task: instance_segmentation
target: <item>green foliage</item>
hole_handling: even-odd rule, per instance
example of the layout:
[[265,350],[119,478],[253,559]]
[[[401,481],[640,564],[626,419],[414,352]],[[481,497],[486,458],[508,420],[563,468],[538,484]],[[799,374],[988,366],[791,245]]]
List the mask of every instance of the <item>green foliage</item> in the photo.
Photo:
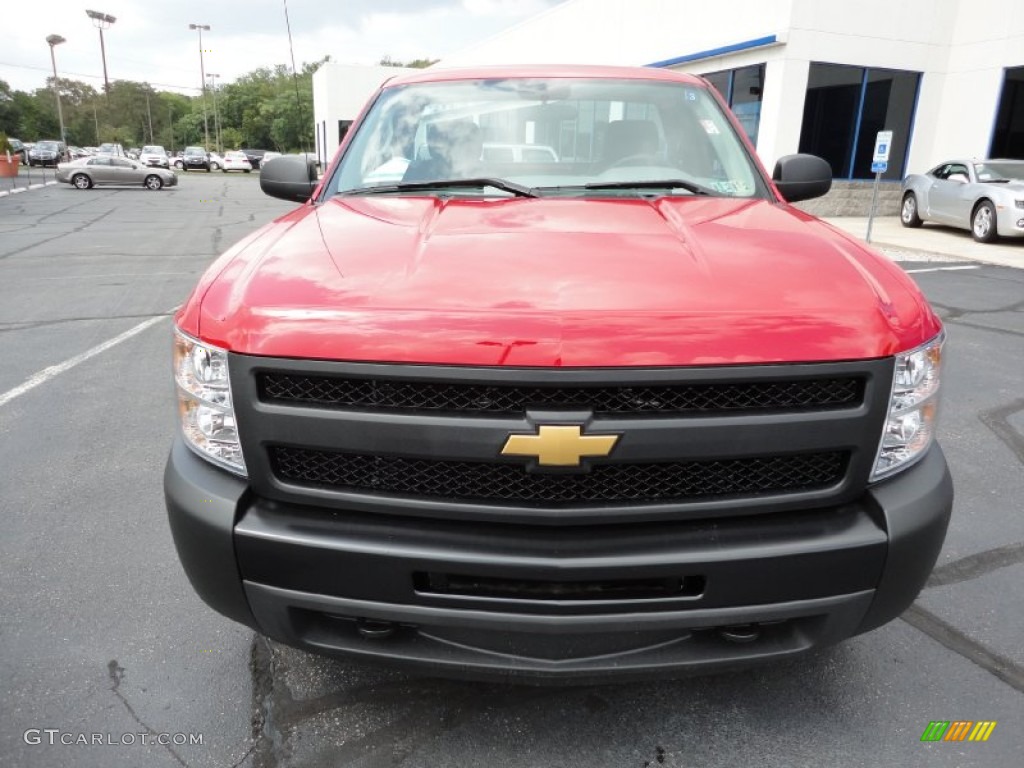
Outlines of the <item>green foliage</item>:
[[9,141],[8,137],[5,132],[0,132],[0,155],[3,155],[8,152],[12,151],[12,147]]
[[[0,130],[29,142],[60,137],[55,88],[60,95],[68,144],[93,147],[103,142],[119,142],[126,147],[157,143],[174,152],[188,145],[205,145],[207,129],[211,151],[216,145],[213,91],[188,95],[156,90],[147,83],[122,80],[113,81],[107,95],[80,81],[64,78],[48,78],[45,87],[28,92],[13,90],[0,79]],[[312,75],[329,57],[303,65],[294,77],[289,66],[262,67],[216,89],[216,104],[221,130],[221,144],[224,149],[246,147],[293,151],[310,151],[313,144]],[[424,60],[403,66],[427,66],[430,62]]]
[[438,59],[415,59],[404,63],[393,59],[386,55],[380,59],[379,64],[382,66],[411,68],[426,68],[431,66],[439,61]]

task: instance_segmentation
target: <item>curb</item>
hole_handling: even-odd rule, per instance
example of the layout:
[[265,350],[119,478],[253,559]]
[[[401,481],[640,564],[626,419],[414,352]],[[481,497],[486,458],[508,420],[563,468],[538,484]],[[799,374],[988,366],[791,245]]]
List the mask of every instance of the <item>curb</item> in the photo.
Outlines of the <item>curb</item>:
[[0,198],[4,197],[50,186],[56,185],[58,183],[55,179],[54,181],[46,182],[38,184],[32,184],[26,187],[17,187],[7,190],[0,191]]

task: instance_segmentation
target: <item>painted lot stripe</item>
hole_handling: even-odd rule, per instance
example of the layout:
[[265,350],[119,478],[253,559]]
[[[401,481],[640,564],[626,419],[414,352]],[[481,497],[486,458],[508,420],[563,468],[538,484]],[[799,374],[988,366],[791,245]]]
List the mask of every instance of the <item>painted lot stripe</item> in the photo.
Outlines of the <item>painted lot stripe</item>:
[[19,396],[24,394],[82,363],[98,355],[144,331],[167,317],[166,315],[158,315],[142,322],[128,330],[80,354],[70,358],[60,363],[46,368],[29,377],[24,383],[0,395],[0,408]]
[[948,271],[954,271],[980,269],[980,265],[967,265],[963,266],[955,266],[930,268],[914,269],[906,270],[907,274],[925,273],[929,272]]

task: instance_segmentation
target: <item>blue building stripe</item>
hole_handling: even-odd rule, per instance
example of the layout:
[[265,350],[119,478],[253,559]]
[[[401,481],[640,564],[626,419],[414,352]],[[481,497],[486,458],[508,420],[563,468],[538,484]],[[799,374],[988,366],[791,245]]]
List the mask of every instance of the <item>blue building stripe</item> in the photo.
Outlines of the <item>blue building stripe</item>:
[[779,42],[775,34],[768,36],[707,50],[647,64],[647,67],[661,68],[668,67],[699,60],[770,45]]
[[[854,124],[854,132],[849,161],[848,172],[842,178],[849,179],[853,179],[856,158],[864,108],[868,83],[869,68],[864,67],[862,71],[862,79],[856,117]],[[907,145],[909,148],[909,141]]]

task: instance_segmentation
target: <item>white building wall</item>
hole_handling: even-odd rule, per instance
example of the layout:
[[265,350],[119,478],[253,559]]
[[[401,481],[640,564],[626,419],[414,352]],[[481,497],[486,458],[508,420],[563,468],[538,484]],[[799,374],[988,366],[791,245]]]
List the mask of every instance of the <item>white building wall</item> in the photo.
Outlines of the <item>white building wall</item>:
[[694,0],[569,0],[508,30],[441,60],[438,67],[486,64],[533,64],[558,63],[624,65],[644,65],[690,53],[720,47],[777,33],[788,26],[793,0],[718,0],[714,2],[698,2]]
[[1024,66],[1024,2],[1020,0],[972,0],[959,4],[952,32],[952,43],[940,102],[934,112],[934,123],[921,147],[915,146],[914,165],[907,170],[922,171],[950,156],[970,156],[983,157],[988,156],[998,102],[1002,88],[1005,68]]
[[776,162],[782,156],[797,152],[803,115],[803,106],[809,75],[809,60],[793,59],[779,57],[767,63],[764,91],[758,139],[758,154],[770,174]]
[[314,120],[318,142],[318,152],[322,161],[331,161],[338,147],[338,120],[355,120],[368,100],[384,81],[397,76],[416,71],[408,68],[346,64],[327,62],[315,72],[312,79],[314,106]]

